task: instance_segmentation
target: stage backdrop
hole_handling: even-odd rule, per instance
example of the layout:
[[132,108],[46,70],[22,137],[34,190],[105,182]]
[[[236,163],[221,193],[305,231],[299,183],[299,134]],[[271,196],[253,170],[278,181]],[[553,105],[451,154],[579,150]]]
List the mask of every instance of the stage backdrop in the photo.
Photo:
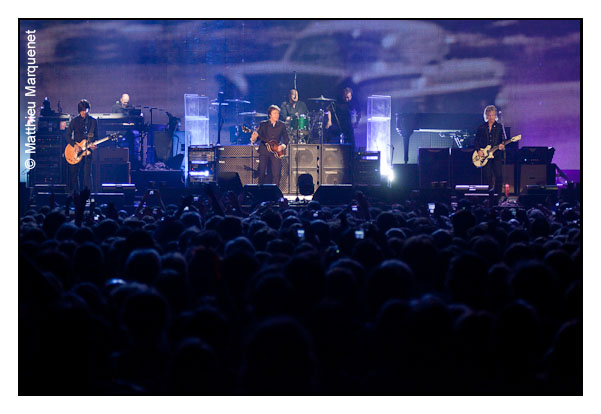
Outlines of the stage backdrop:
[[[251,105],[229,106],[225,112],[226,124],[222,132],[222,143],[229,143],[228,126],[234,124],[236,111],[265,111],[270,104],[280,104],[296,80],[301,100],[321,96],[339,98],[342,88],[350,85],[365,109],[367,95],[379,94],[392,96],[392,113],[401,111],[462,113],[481,112],[486,105],[495,104],[501,109],[503,121],[515,134],[522,133],[521,146],[552,146],[556,149],[554,161],[563,169],[580,170],[580,124],[581,26],[578,20],[453,20],[446,21],[282,20],[171,21],[149,20],[106,20],[68,21],[20,20],[20,172],[24,172],[27,106],[34,99],[38,110],[46,96],[55,111],[59,102],[64,112],[75,114],[77,102],[84,97],[91,102],[93,112],[108,112],[122,93],[129,93],[132,104],[142,107],[145,117],[150,117],[147,107],[154,107],[154,123],[166,123],[168,112],[184,120],[183,94],[198,93],[214,99],[220,89],[227,97],[251,100]],[[29,39],[30,34],[35,34],[35,97],[26,97]],[[366,117],[365,112],[357,134],[357,146],[365,146]],[[217,111],[211,111],[211,140],[215,143]]]

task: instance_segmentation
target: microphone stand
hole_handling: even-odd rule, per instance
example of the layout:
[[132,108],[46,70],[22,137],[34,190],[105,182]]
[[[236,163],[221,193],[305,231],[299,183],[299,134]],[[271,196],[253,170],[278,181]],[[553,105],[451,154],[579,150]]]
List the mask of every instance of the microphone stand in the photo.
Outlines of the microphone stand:
[[[149,151],[154,149],[154,141],[153,118],[153,110],[163,111],[157,107],[147,106],[143,107],[149,109],[150,115],[149,131],[148,131],[146,139],[146,155],[144,160],[144,152],[142,155],[144,165],[148,164],[149,155]],[[153,165],[155,160],[153,156],[151,156]],[[152,150],[150,154],[153,155],[153,154]],[[145,164],[144,161],[148,161]],[[143,148],[142,151],[143,153]]]
[[218,110],[218,128],[217,145],[220,145],[220,135],[223,123],[222,106],[224,98],[224,93],[220,91],[218,94],[218,99],[217,97],[219,109]]
[[[503,169],[501,173],[503,177],[503,181],[505,181],[505,178],[503,172],[506,168],[506,157],[507,151],[506,147],[503,151]],[[507,142],[507,138],[504,123],[500,123],[502,128],[503,134],[503,142]],[[501,191],[504,192],[506,183],[504,182]],[[499,116],[502,117],[502,113],[503,112],[499,111]]]
[[295,159],[296,179],[296,202],[298,202],[300,201],[299,196],[299,182],[298,184],[299,178],[298,172],[299,164],[299,157],[298,144],[296,144]]

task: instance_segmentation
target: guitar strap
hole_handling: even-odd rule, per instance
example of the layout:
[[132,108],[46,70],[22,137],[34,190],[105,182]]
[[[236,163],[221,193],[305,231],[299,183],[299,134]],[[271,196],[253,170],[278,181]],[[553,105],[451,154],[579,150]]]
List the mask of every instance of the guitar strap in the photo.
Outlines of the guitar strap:
[[89,115],[86,115],[86,117],[84,123],[84,132],[83,134],[86,140],[88,138],[89,120]]

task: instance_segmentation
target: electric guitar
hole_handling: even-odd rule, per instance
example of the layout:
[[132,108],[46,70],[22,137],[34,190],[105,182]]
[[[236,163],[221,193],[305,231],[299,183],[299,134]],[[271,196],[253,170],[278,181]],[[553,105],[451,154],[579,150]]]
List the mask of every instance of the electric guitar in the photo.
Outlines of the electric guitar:
[[[266,146],[269,152],[270,152],[277,158],[282,158],[286,155],[285,153],[285,149],[280,151],[279,147],[281,144],[274,140],[271,140],[265,143]],[[241,130],[246,133],[249,133],[256,132],[247,127],[243,126],[241,126]]]
[[[482,157],[479,156],[478,153],[479,150],[474,151],[472,157],[472,161],[475,166],[479,168],[483,167],[487,164],[488,160],[494,158],[494,152],[498,149],[501,144],[492,147],[489,145],[484,148],[479,149],[484,153]],[[521,135],[517,135],[508,140],[504,141],[502,144],[504,145],[521,140]]]
[[76,144],[81,148],[77,151],[75,150],[75,146],[70,144],[67,145],[64,152],[64,155],[67,162],[72,165],[79,163],[84,157],[90,155],[91,151],[88,149],[93,145],[97,145],[104,142],[109,140],[114,141],[118,140],[119,135],[118,133],[114,133],[102,139],[92,142],[88,141],[90,140],[84,139]]

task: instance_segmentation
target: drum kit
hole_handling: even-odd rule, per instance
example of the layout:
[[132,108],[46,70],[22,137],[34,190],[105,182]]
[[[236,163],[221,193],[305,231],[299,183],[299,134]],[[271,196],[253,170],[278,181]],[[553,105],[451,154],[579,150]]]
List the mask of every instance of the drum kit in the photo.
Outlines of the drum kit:
[[[327,98],[322,95],[320,97],[307,99],[315,104],[316,109],[306,114],[293,115],[290,120],[286,121],[286,126],[289,137],[292,144],[300,144],[323,143],[324,129],[327,123],[327,111],[334,101],[334,99]],[[230,139],[232,143],[245,144],[249,142],[250,137],[250,133],[246,132],[248,129],[255,130],[259,123],[268,117],[268,114],[254,111],[242,111],[244,105],[248,105],[252,102],[242,99],[226,99],[221,103],[212,101],[212,105],[221,105],[225,107],[234,106],[235,110],[235,125],[230,128]]]

